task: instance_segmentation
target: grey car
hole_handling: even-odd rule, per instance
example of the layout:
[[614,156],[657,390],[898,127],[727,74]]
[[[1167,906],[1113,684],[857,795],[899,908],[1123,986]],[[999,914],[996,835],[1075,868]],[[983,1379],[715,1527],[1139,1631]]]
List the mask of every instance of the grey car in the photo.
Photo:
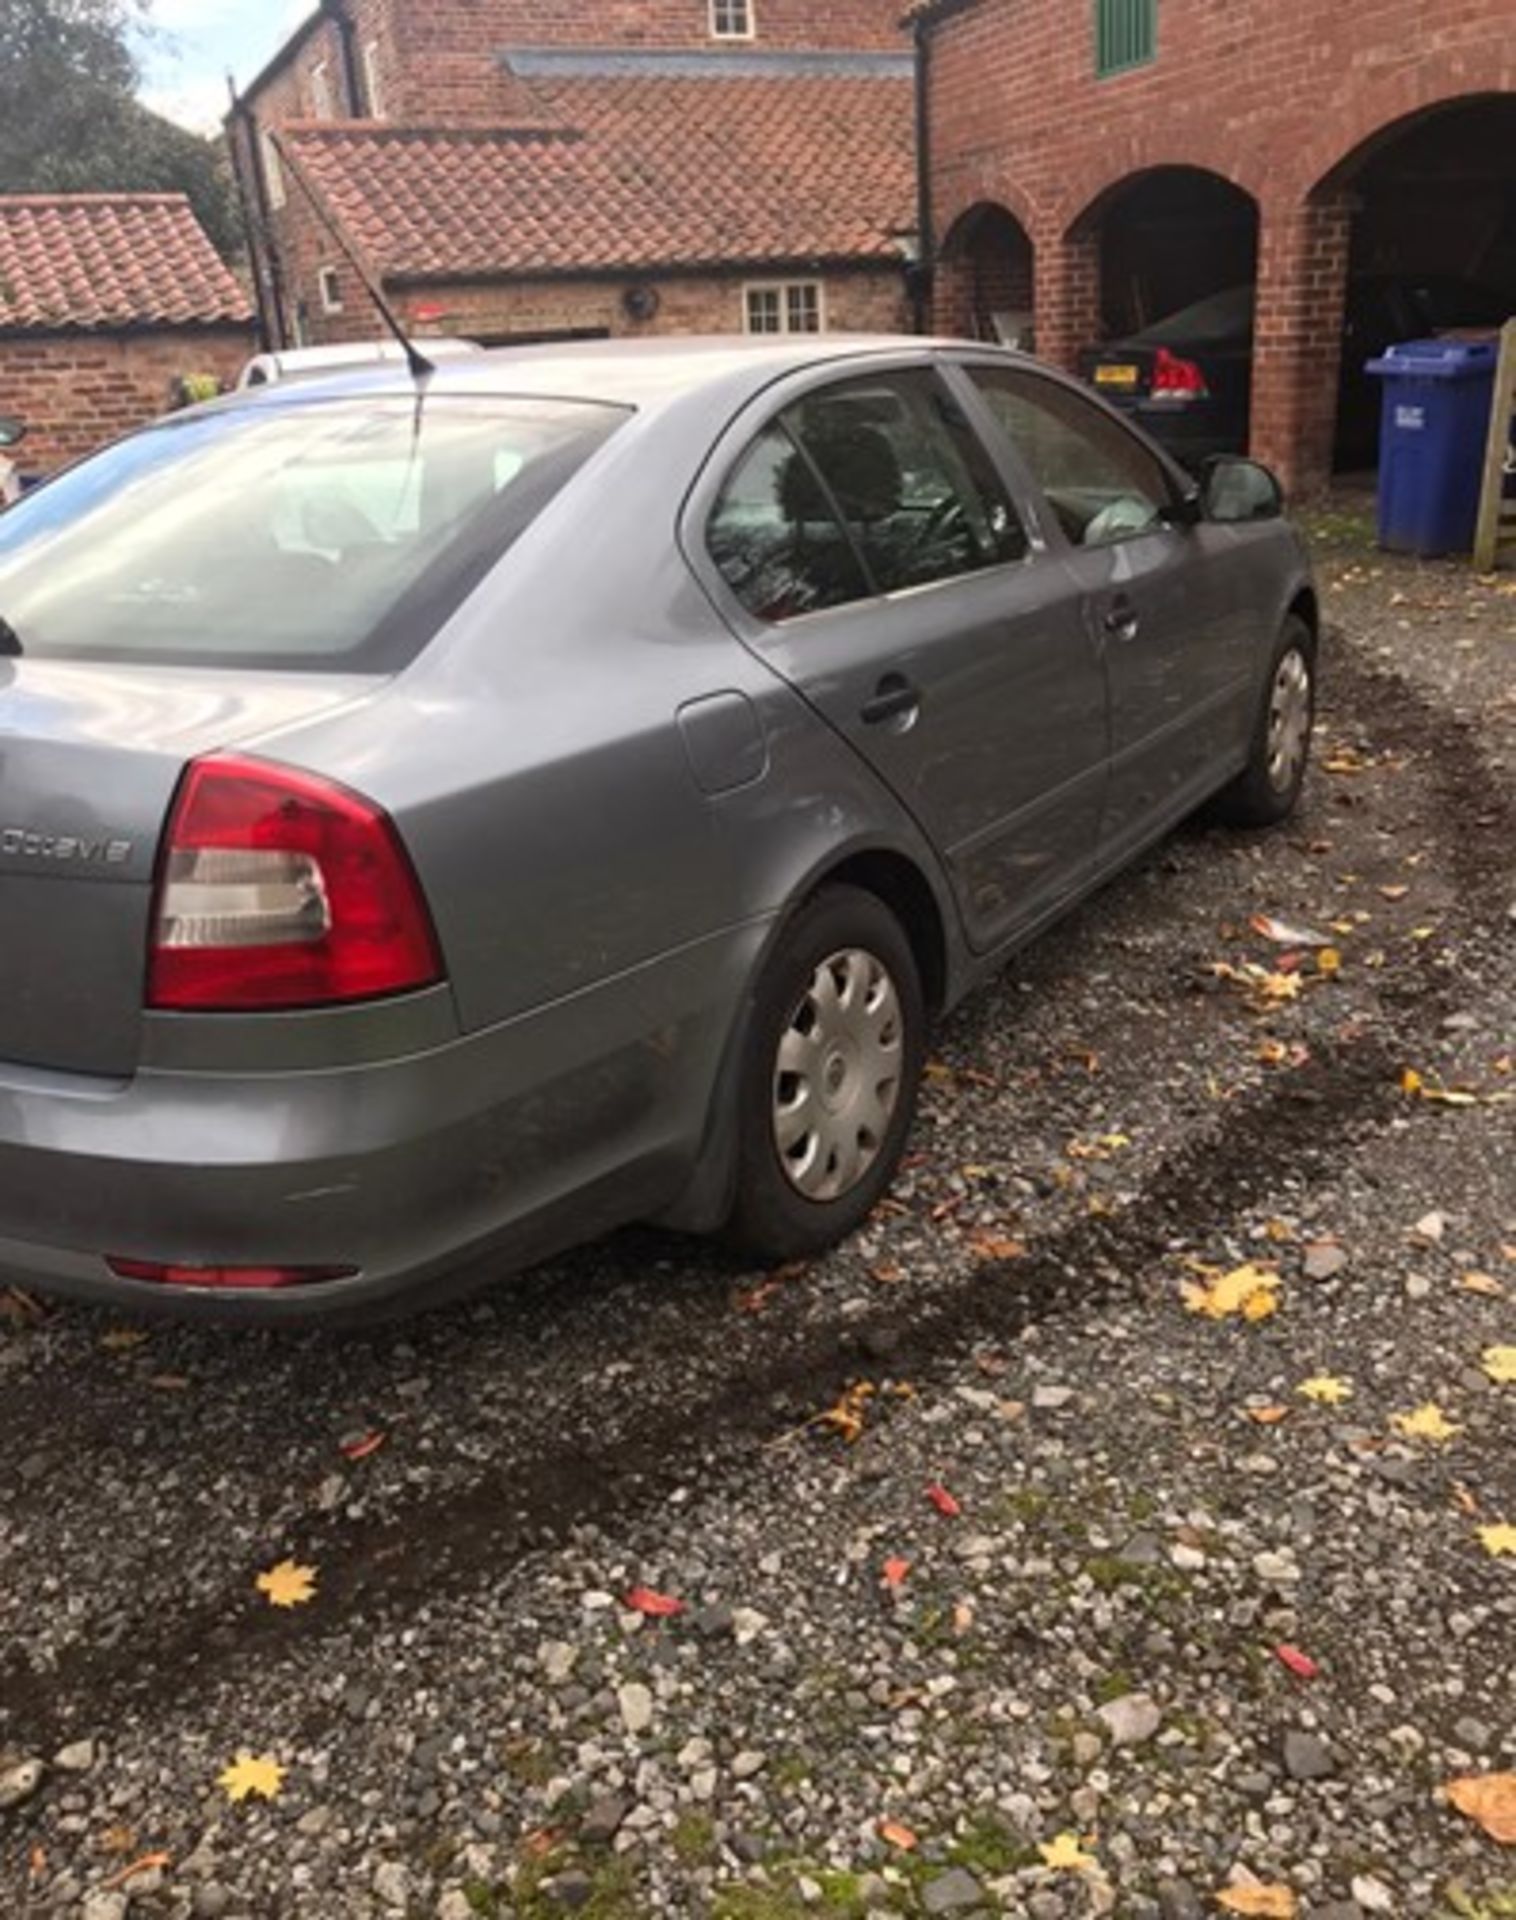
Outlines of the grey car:
[[482,354],[417,380],[391,366],[234,397],[137,433],[53,480],[0,519],[0,1282],[119,1305],[272,1322],[409,1308],[634,1220],[727,1235],[765,1261],[808,1255],[855,1228],[887,1188],[910,1124],[929,1023],[1012,952],[1208,799],[1244,825],[1284,818],[1301,789],[1312,722],[1318,610],[1304,550],[1264,469],[1227,460],[1199,484],[1078,384],[1013,353],[964,343],[817,337],[585,346]]

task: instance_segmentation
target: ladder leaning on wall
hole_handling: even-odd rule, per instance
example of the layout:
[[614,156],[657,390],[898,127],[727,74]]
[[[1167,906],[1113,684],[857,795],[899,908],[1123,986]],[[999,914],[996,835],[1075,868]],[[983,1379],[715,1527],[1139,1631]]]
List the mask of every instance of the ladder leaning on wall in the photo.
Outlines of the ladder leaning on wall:
[[1507,552],[1516,561],[1516,317],[1503,326],[1486,455],[1481,499],[1474,546],[1474,565],[1479,572],[1492,572]]

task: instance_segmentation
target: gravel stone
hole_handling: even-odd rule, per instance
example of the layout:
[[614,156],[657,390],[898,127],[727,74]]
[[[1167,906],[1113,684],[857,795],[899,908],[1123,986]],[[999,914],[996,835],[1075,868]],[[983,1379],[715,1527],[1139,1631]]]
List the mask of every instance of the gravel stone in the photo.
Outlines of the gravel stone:
[[45,1765],[40,1759],[30,1758],[21,1761],[0,1772],[0,1810],[5,1810],[18,1805],[31,1798],[41,1785],[46,1773]]
[[954,1868],[925,1882],[921,1891],[922,1906],[928,1916],[939,1916],[969,1912],[980,1905],[984,1897],[980,1884],[971,1873],[961,1868]]
[[1116,1698],[1097,1709],[1097,1717],[1105,1724],[1114,1746],[1121,1748],[1142,1744],[1155,1737],[1162,1723],[1162,1711],[1149,1695],[1134,1693]]
[[1336,1771],[1336,1761],[1328,1745],[1315,1734],[1292,1728],[1285,1733],[1282,1751],[1284,1768],[1291,1779],[1301,1782],[1310,1782],[1328,1777]]

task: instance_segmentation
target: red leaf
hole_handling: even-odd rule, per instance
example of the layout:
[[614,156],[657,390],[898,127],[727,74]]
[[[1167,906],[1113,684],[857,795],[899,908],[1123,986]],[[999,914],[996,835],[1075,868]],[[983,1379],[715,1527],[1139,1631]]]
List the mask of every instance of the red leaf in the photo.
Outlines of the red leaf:
[[910,1572],[911,1563],[903,1558],[896,1556],[885,1559],[883,1564],[882,1573],[885,1584],[896,1589],[901,1586]]
[[340,1442],[340,1451],[350,1462],[359,1462],[369,1457],[380,1449],[385,1443],[387,1437],[384,1432],[377,1430]]
[[1274,1649],[1276,1656],[1285,1667],[1303,1681],[1318,1678],[1320,1670],[1317,1662],[1298,1648],[1288,1644],[1281,1644]]
[[960,1503],[944,1486],[938,1483],[934,1483],[926,1489],[926,1496],[941,1515],[950,1518],[960,1517],[962,1510]]
[[671,1618],[683,1612],[685,1603],[681,1600],[641,1586],[632,1589],[626,1596],[625,1603],[628,1609],[652,1618]]

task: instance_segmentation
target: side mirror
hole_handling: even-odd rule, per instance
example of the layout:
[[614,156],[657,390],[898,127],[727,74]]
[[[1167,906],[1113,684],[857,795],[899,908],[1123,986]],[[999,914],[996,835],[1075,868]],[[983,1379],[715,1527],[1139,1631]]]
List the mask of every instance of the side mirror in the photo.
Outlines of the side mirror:
[[1221,455],[1206,461],[1201,490],[1204,515],[1210,522],[1236,524],[1277,519],[1285,512],[1283,491],[1277,478],[1267,467],[1239,456]]
[[26,428],[21,421],[11,416],[0,415],[0,450],[16,446],[25,436]]

